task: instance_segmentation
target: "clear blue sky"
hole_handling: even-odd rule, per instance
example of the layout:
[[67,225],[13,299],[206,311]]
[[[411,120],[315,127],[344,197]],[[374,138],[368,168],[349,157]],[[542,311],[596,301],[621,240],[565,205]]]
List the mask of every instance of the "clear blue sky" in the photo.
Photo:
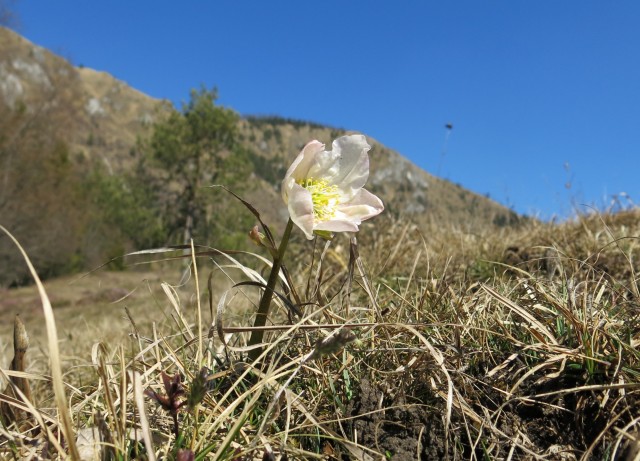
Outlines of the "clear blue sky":
[[[313,121],[362,132],[399,151],[422,168],[513,207],[516,211],[545,217],[571,215],[573,203],[604,206],[612,195],[624,192],[640,204],[640,1],[547,0],[443,1],[189,1],[179,2],[139,0],[98,2],[77,0],[35,1],[20,0],[13,5],[21,21],[17,30],[29,39],[70,59],[73,63],[108,72],[149,95],[174,101],[178,105],[188,98],[189,89],[202,85],[219,87],[220,102],[244,114],[272,114]],[[454,125],[445,148],[446,122]]]

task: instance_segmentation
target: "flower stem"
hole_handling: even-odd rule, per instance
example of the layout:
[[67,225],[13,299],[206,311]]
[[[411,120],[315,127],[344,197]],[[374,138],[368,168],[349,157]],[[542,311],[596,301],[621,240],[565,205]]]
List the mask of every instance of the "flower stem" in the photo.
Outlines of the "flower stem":
[[[293,226],[293,221],[289,218],[284,232],[275,258],[273,262],[267,285],[260,302],[254,323],[254,327],[261,327],[265,326],[278,277]],[[262,342],[264,333],[264,330],[255,329],[251,334],[248,345],[253,346]],[[262,352],[262,348],[256,348],[249,351],[249,359],[255,362]]]

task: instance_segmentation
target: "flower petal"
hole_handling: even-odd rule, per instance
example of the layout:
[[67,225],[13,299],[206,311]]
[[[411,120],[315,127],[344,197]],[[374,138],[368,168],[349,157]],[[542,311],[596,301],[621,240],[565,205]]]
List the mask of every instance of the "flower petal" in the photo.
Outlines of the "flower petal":
[[356,219],[360,221],[366,220],[379,214],[384,210],[384,206],[381,200],[375,195],[364,189],[360,189],[350,201],[349,201],[338,206],[338,211],[352,219]]
[[288,208],[291,220],[305,233],[306,237],[310,240],[313,238],[314,216],[312,198],[311,193],[306,189],[291,180],[291,187],[288,196]]
[[325,179],[331,184],[338,185],[345,195],[350,198],[366,183],[369,173],[369,163],[368,152],[370,147],[363,135],[348,135],[336,139],[332,145],[332,151],[324,151],[317,153],[316,160],[307,173],[309,177]]
[[340,154],[341,162],[339,174],[332,178],[334,184],[341,184],[343,188],[361,189],[365,184],[368,178],[369,172],[369,159],[368,152],[371,148],[363,135],[352,135],[340,137],[333,142],[333,151]]
[[322,231],[339,232],[356,232],[359,230],[358,226],[360,222],[355,222],[349,218],[343,219],[334,219],[326,221],[319,222],[314,226],[314,230]]
[[292,176],[296,181],[309,177],[309,170],[317,160],[317,155],[324,151],[325,145],[317,140],[313,140],[306,144],[292,164],[285,175],[285,179]]
[[292,185],[299,180],[306,179],[309,169],[315,160],[318,153],[324,150],[325,145],[317,140],[313,140],[306,144],[287,171],[281,187],[281,194],[285,204],[287,204]]

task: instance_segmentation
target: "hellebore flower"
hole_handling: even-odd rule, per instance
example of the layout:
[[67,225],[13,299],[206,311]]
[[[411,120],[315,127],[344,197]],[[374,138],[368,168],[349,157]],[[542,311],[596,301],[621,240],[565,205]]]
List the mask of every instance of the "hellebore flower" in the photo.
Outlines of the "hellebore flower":
[[282,184],[282,197],[288,208],[291,219],[305,234],[308,239],[312,239],[314,233],[326,236],[332,232],[357,231],[361,222],[377,215],[383,211],[384,207],[380,199],[363,188],[369,176],[369,161],[368,152],[370,148],[363,135],[349,135],[338,138],[333,142],[331,151],[325,151],[325,145],[316,140],[309,142],[302,150],[287,172]]

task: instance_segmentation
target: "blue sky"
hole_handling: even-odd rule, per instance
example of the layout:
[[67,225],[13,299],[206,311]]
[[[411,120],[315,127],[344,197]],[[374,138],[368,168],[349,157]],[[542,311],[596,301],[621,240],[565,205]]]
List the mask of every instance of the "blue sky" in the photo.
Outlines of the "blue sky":
[[[324,1],[320,2],[202,1],[171,2],[156,0],[93,2],[77,0],[37,1],[21,0],[14,4],[20,20],[18,31],[30,40],[70,59],[73,63],[108,72],[149,95],[174,101],[178,105],[188,98],[189,90],[202,84],[219,88],[220,103],[244,114],[272,114],[313,121],[361,132],[398,151],[422,168],[523,212],[545,218],[571,215],[575,206],[585,212],[584,205],[606,206],[614,194],[626,193],[636,203],[640,203],[640,2],[632,0],[609,2],[587,0],[539,1],[512,0],[420,1]],[[454,124],[446,144],[446,123]]]

